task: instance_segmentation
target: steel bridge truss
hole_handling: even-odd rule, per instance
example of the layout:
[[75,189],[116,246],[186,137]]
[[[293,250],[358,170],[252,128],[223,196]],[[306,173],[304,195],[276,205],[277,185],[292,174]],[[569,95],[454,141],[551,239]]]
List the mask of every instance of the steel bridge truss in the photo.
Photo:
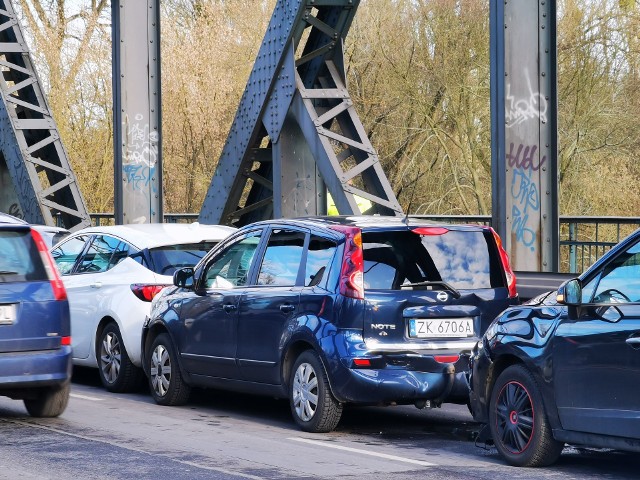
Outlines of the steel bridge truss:
[[242,225],[262,219],[322,214],[327,212],[327,188],[340,214],[376,213],[402,216],[402,210],[383,171],[376,153],[355,110],[348,92],[343,57],[343,43],[358,6],[359,0],[278,0],[250,76],[200,214],[200,222]]
[[[56,218],[67,228],[74,230],[90,225],[90,217],[71,168],[51,111],[47,103],[42,87],[35,70],[15,12],[9,0],[0,0],[0,92],[2,100],[0,104],[0,175],[9,175],[11,182],[4,181],[0,210],[9,211],[6,205],[14,197],[13,212],[32,223],[56,224]],[[10,183],[14,192],[9,192]]]

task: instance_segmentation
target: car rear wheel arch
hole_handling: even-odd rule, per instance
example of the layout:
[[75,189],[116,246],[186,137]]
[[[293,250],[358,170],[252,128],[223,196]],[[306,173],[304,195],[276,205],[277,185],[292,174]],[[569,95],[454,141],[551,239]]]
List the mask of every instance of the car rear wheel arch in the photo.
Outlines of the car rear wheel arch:
[[330,391],[335,396],[335,391],[332,384],[332,380],[326,359],[322,350],[313,345],[312,343],[307,340],[297,340],[288,347],[283,358],[281,376],[282,374],[282,384],[287,392],[289,388],[289,381],[291,376],[291,372],[296,361],[303,352],[307,350],[314,350],[318,355],[326,373]]
[[315,350],[312,344],[306,340],[298,340],[291,343],[287,348],[283,356],[281,372],[282,385],[288,389],[289,385],[289,380],[291,375],[291,371],[295,362],[301,353],[307,350]]

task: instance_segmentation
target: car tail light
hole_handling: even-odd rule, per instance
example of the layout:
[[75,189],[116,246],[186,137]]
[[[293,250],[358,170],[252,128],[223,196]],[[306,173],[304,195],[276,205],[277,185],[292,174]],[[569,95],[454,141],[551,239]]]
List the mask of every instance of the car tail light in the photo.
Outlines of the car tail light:
[[412,229],[412,232],[421,235],[436,236],[446,234],[449,230],[443,227],[420,227]]
[[367,358],[354,358],[353,361],[353,365],[356,367],[371,367],[371,360]]
[[331,228],[345,234],[346,238],[341,270],[339,292],[344,296],[357,299],[364,299],[364,267],[361,230],[357,227],[341,226],[331,226]]
[[32,237],[36,245],[43,263],[48,278],[51,284],[55,300],[67,300],[67,295],[66,290],[54,261],[41,235],[38,231],[32,229],[31,232]]
[[459,360],[460,356],[458,355],[435,355],[434,358],[438,363],[455,363]]
[[61,346],[70,346],[71,344],[71,336],[65,336],[61,337]]
[[507,253],[503,247],[501,239],[497,233],[492,227],[490,229],[494,237],[499,251],[502,264],[506,276],[509,294],[509,297],[513,298],[517,297],[516,278],[514,273],[510,265],[509,258]]
[[151,302],[156,295],[164,288],[169,285],[163,284],[131,284],[130,287],[135,296],[141,300],[147,302]]

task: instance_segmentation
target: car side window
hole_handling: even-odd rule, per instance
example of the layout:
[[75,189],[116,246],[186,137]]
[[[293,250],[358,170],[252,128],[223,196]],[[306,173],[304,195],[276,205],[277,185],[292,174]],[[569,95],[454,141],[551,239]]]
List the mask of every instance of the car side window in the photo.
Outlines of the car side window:
[[239,286],[243,286],[247,284],[249,271],[257,248],[260,241],[260,231],[250,233],[248,236],[228,246],[208,264],[204,273],[205,288],[231,288]]
[[70,238],[56,248],[51,251],[53,257],[58,269],[62,275],[70,274],[85,246],[88,236],[84,235],[79,235]]
[[591,300],[592,303],[617,303],[640,302],[640,242],[632,246],[625,252],[621,254],[613,261],[603,269],[601,273],[584,287],[583,291],[589,291],[593,288],[592,283],[596,285],[593,296]]
[[296,283],[304,249],[305,233],[297,231],[282,229],[274,229],[271,233],[261,265],[257,283],[259,285],[282,286],[294,286]]
[[96,235],[90,245],[81,259],[80,263],[77,268],[77,273],[99,273],[107,271],[114,264],[110,264],[113,254],[118,251],[118,247],[122,243],[119,239],[106,235]]
[[330,240],[313,235],[310,238],[305,269],[305,274],[304,278],[305,286],[317,285],[327,276],[329,267],[337,248],[336,243]]
[[110,269],[128,257],[130,253],[130,250],[135,250],[129,244],[123,241],[120,241],[111,257],[107,270]]

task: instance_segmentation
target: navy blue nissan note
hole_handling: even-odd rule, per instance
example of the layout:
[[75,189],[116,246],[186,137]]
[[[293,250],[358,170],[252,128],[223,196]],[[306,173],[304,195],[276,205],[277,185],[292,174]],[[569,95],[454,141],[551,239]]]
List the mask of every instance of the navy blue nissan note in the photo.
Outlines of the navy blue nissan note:
[[39,232],[20,219],[0,213],[0,395],[23,400],[28,413],[37,417],[54,417],[62,414],[68,404],[72,364],[69,308],[65,289],[46,245]]
[[193,268],[183,268],[174,274],[174,287],[166,288],[154,301],[142,335],[143,366],[155,401],[166,406],[186,403],[192,386],[221,388],[288,398],[295,421],[304,431],[325,432],[336,428],[345,404],[375,405],[414,404],[420,408],[449,402],[468,403],[468,359],[473,346],[499,312],[518,301],[514,277],[498,236],[489,227],[436,225],[412,218],[372,217],[321,217],[261,222],[245,226],[217,246]]

